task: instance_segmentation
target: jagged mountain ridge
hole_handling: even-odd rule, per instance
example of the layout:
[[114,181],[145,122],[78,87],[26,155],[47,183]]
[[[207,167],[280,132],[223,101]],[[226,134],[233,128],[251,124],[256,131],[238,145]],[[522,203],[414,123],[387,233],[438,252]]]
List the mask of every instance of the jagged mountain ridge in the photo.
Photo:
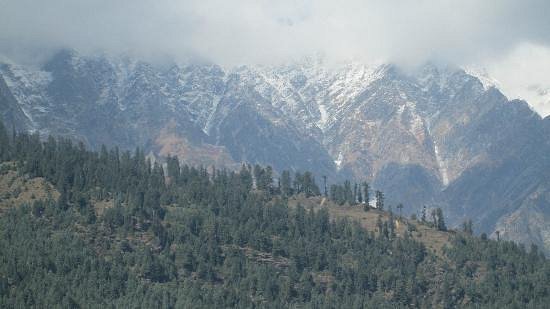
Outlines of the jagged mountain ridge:
[[[480,231],[492,233],[514,218],[522,218],[549,205],[546,197],[549,190],[548,125],[522,101],[510,101],[495,88],[463,70],[427,65],[414,73],[405,73],[392,65],[368,65],[352,63],[330,68],[317,58],[277,67],[245,66],[229,69],[210,64],[158,66],[124,57],[82,56],[73,51],[62,51],[38,69],[7,63],[0,66],[0,101],[4,121],[22,128],[79,139],[94,147],[104,144],[119,145],[125,150],[144,145],[154,155],[176,154],[191,164],[211,164],[237,167],[239,162],[270,164],[276,169],[311,170],[334,181],[345,178],[365,179],[386,192],[390,203],[405,201],[409,213],[416,212],[423,205],[444,207],[452,224],[457,224],[467,217],[474,218]],[[543,239],[550,239],[542,229],[533,227],[531,240],[550,249]],[[509,238],[519,240],[518,232],[508,232]]]

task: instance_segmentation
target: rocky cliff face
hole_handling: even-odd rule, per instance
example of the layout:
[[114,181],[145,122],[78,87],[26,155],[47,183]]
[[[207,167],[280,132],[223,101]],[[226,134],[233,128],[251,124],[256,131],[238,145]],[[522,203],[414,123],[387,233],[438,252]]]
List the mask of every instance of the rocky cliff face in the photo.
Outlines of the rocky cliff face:
[[19,128],[84,140],[91,147],[107,144],[129,149],[139,146],[156,155],[176,154],[189,163],[236,167],[242,162],[269,164],[276,169],[311,170],[334,181],[349,177],[367,181],[387,193],[390,203],[404,202],[408,213],[417,212],[423,205],[443,207],[451,224],[456,225],[466,218],[473,218],[479,231],[492,233],[499,229],[502,237],[527,242],[533,242],[548,249],[550,237],[546,228],[549,208],[550,121],[541,119],[525,102],[509,100],[487,82],[459,69],[427,65],[418,71],[405,73],[391,65],[367,65],[354,63],[327,67],[318,58],[276,67],[241,67],[230,69],[208,64],[158,66],[122,57],[83,57],[72,51],[62,51],[40,68],[30,68],[10,63],[0,64],[0,106],[4,121]]

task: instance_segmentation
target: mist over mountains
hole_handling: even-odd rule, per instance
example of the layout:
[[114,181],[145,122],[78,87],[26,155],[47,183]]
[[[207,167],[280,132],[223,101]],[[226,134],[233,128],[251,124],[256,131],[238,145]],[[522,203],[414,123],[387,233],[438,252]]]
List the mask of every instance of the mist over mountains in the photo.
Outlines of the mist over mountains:
[[404,202],[406,214],[418,213],[423,206],[443,208],[451,225],[458,225],[468,218],[474,219],[475,231],[489,233],[500,232],[501,237],[527,243],[533,242],[548,251],[550,247],[550,208],[550,156],[550,118],[543,119],[523,101],[509,100],[496,88],[472,72],[456,68],[428,64],[415,71],[404,71],[392,64],[348,63],[336,66],[327,64],[315,57],[280,65],[252,65],[227,68],[213,64],[159,65],[137,60],[130,57],[84,56],[72,50],[62,50],[38,68],[7,62],[0,64],[0,103],[3,121],[16,129],[69,137],[97,149],[103,144],[128,149],[142,147],[153,156],[177,155],[186,163],[238,168],[242,162],[272,165],[277,172],[284,169],[314,171],[317,177],[327,176],[331,183],[347,178],[368,182],[387,193],[390,204]]

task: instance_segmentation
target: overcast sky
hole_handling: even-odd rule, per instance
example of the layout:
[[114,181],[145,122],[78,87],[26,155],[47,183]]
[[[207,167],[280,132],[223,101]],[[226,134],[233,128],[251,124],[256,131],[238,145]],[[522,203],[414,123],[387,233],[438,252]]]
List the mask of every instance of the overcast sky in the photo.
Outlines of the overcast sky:
[[199,59],[227,65],[248,64],[275,64],[319,52],[331,61],[357,60],[393,62],[405,67],[412,67],[430,61],[464,66],[471,65],[487,68],[489,74],[498,80],[509,97],[524,97],[543,115],[550,114],[550,102],[543,102],[545,90],[550,91],[550,1],[545,0],[260,0],[6,0],[0,0],[0,52],[18,60],[38,59],[58,48],[70,47],[82,52],[104,51],[118,53],[127,53],[146,58],[174,58],[178,60]]

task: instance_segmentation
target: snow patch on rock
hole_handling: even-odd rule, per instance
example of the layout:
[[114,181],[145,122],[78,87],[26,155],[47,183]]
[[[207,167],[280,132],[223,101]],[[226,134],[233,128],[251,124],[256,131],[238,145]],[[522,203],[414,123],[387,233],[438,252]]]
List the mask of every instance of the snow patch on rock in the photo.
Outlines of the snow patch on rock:
[[466,74],[476,77],[482,84],[483,86],[485,91],[490,90],[488,89],[495,87],[493,88],[501,89],[501,85],[499,81],[494,78],[490,76],[486,69],[482,68],[472,67],[465,67],[464,70]]
[[336,165],[337,169],[340,169],[341,167],[341,165],[343,161],[343,156],[342,152],[339,152],[338,156],[336,160],[334,162]]

